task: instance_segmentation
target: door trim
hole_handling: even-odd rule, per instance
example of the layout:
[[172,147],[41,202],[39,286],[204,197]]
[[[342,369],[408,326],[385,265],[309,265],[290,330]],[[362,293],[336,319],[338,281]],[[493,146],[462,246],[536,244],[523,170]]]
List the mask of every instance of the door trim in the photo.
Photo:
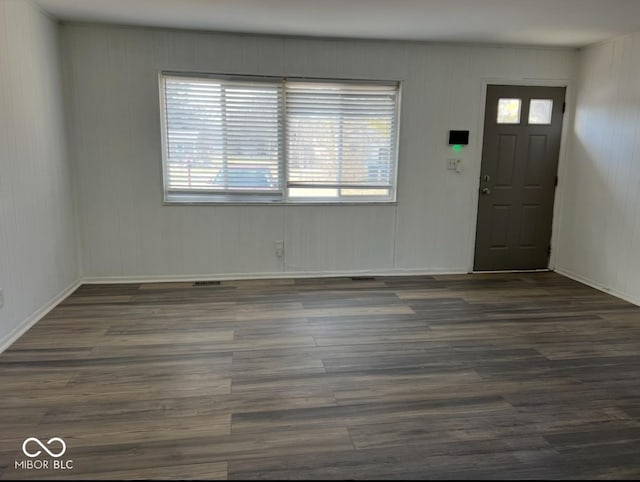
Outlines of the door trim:
[[561,132],[558,165],[558,176],[559,180],[555,195],[553,210],[551,245],[552,249],[547,270],[554,271],[556,264],[559,242],[558,236],[565,189],[565,178],[568,150],[568,131],[569,125],[573,125],[574,83],[571,79],[562,78],[558,79],[537,79],[505,78],[499,77],[497,78],[483,78],[481,82],[481,89],[480,104],[476,120],[476,124],[478,135],[478,141],[474,148],[474,168],[472,174],[474,178],[473,184],[472,213],[469,223],[471,227],[468,248],[468,273],[473,273],[476,240],[477,232],[476,228],[477,224],[481,168],[487,89],[488,85],[497,84],[519,86],[566,87],[565,99],[566,107],[564,115]]

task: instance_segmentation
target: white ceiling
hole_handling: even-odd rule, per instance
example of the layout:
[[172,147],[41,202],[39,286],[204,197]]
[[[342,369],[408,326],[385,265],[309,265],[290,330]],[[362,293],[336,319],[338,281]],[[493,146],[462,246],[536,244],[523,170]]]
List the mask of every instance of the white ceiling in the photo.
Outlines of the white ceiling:
[[36,0],[44,10],[63,20],[86,21],[136,25],[253,33],[334,37],[521,44],[576,47],[587,45],[618,35],[640,30],[640,0]]

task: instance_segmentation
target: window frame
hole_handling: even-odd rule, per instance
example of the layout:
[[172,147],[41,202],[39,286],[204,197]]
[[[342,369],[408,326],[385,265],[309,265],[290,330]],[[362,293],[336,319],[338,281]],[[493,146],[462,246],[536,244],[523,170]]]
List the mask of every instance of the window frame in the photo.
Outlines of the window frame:
[[[355,79],[248,75],[224,74],[186,71],[160,70],[158,75],[162,161],[162,204],[167,206],[188,205],[338,205],[388,205],[397,203],[397,189],[399,164],[400,126],[403,80]],[[279,160],[280,184],[281,192],[277,194],[262,192],[249,192],[242,194],[215,193],[211,192],[197,193],[186,192],[171,195],[167,187],[168,177],[167,169],[169,152],[167,112],[164,82],[165,77],[181,77],[188,78],[256,82],[282,82],[283,92],[279,113],[282,130],[281,158]],[[346,196],[339,194],[337,198],[319,197],[289,197],[287,137],[286,89],[283,85],[288,81],[297,82],[328,83],[395,86],[396,98],[394,113],[395,126],[392,135],[393,146],[391,185],[389,189],[390,193],[388,197],[372,196]],[[351,189],[346,186],[342,189]]]

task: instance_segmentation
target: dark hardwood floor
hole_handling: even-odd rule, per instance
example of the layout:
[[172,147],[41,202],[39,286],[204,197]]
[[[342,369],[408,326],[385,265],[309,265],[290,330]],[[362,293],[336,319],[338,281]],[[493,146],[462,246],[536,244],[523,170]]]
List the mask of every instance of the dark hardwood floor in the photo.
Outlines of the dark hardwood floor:
[[[193,287],[188,283],[132,285],[84,285],[0,356],[0,478],[152,478],[261,479],[626,478],[640,478],[640,308],[553,273],[405,277],[353,280],[346,278],[222,282],[221,286]],[[27,437],[62,437],[68,447],[62,459],[74,460],[72,471],[15,469],[15,461],[25,459],[21,446]]]

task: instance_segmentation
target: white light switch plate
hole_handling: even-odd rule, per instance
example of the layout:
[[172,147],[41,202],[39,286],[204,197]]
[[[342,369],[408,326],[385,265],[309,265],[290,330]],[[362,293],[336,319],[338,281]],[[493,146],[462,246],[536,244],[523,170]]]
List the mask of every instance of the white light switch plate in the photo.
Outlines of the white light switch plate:
[[462,172],[462,159],[447,159],[447,170],[455,171],[458,172]]

